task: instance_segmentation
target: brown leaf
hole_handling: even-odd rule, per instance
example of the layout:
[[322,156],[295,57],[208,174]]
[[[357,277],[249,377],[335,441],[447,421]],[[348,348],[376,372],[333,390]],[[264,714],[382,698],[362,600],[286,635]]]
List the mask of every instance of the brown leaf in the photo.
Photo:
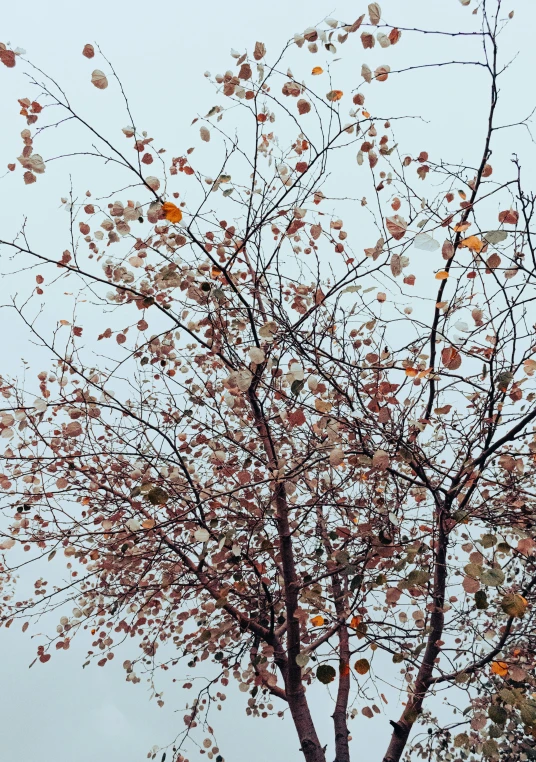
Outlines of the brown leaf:
[[387,229],[390,234],[395,240],[399,240],[403,238],[406,233],[407,229],[407,223],[400,215],[395,215],[386,219],[386,225]]
[[449,241],[445,240],[442,247],[442,253],[443,259],[448,260],[454,256],[454,248],[453,244]]
[[390,459],[388,453],[381,449],[378,449],[374,454],[372,459],[372,463],[373,467],[379,470],[387,470],[390,464]]
[[455,348],[451,346],[452,347],[446,347],[442,350],[441,355],[441,359],[444,366],[451,370],[457,370],[461,365],[462,359],[460,353]]
[[386,65],[382,65],[384,66],[377,67],[374,72],[375,77],[377,81],[382,82],[388,80],[388,75],[390,71],[390,67]]
[[66,425],[64,430],[65,436],[72,438],[79,437],[82,433],[82,428],[81,424],[77,421],[73,421]]
[[16,57],[14,51],[9,50],[0,47],[0,60],[6,67],[11,68],[15,67],[16,61]]
[[91,83],[98,89],[102,90],[108,88],[108,81],[106,75],[100,70],[97,69],[92,72]]
[[298,110],[301,115],[308,113],[311,111],[311,105],[308,101],[304,99],[300,99],[297,103]]
[[391,271],[394,277],[398,277],[402,272],[402,268],[401,257],[396,253],[391,256],[390,267]]
[[365,17],[365,14],[362,14],[348,29],[348,33],[353,33],[357,31],[360,27]]
[[264,43],[257,41],[255,44],[254,51],[253,56],[254,54],[254,59],[257,61],[261,60],[266,54],[266,48]]
[[374,2],[368,5],[368,11],[371,24],[378,25],[380,21],[381,15],[381,8],[379,4]]
[[518,212],[510,208],[509,210],[501,211],[498,217],[500,223],[506,224],[510,224],[514,225],[518,223],[519,216]]
[[375,39],[374,35],[369,32],[364,31],[361,35],[361,41],[364,49],[372,49],[375,45]]
[[330,92],[326,94],[326,98],[331,102],[339,101],[343,96],[343,91],[339,90],[331,90]]
[[320,236],[322,232],[322,228],[320,224],[315,224],[311,226],[310,231],[311,238],[315,240],[317,240]]
[[238,75],[239,79],[244,80],[250,79],[252,77],[252,73],[251,66],[247,63],[243,63],[239,71]]
[[82,53],[86,58],[90,59],[94,57],[95,53],[93,45],[89,44],[86,44],[83,49]]

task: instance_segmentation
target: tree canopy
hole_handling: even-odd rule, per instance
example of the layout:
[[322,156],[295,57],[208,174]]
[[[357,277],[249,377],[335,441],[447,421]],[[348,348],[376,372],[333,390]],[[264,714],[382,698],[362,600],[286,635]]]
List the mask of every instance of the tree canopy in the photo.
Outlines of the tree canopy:
[[[0,256],[30,288],[29,298],[14,295],[3,316],[20,318],[49,359],[20,378],[2,376],[0,500],[1,623],[26,630],[36,616],[57,617],[57,627],[41,638],[35,660],[45,664],[77,636],[88,641],[88,660],[102,666],[121,653],[127,681],[139,683],[169,670],[191,695],[169,755],[184,762],[193,736],[211,760],[233,759],[233,751],[219,749],[210,725],[210,711],[225,710],[225,686],[237,680],[247,715],[291,717],[306,762],[326,762],[326,743],[339,762],[355,759],[350,732],[357,715],[381,719],[386,737],[384,760],[536,759],[535,585],[536,389],[534,195],[525,188],[521,160],[515,155],[504,177],[493,168],[501,78],[510,72],[499,51],[499,34],[513,19],[494,0],[483,0],[476,10],[479,29],[457,32],[409,29],[385,23],[379,3],[370,3],[354,22],[329,19],[294,36],[275,54],[258,41],[233,56],[230,70],[207,78],[214,86],[214,106],[195,119],[196,145],[171,158],[137,122],[112,63],[91,43],[84,47],[90,85],[123,102],[129,125],[102,132],[53,80],[17,50],[0,43],[0,62],[28,73],[35,97],[20,97],[23,151],[9,169],[23,184],[44,183],[61,161],[81,158],[98,163],[98,191],[72,188],[62,201],[69,224],[50,241],[31,236],[32,212],[15,239],[0,240]],[[489,109],[479,116],[480,152],[464,162],[406,150],[396,141],[400,115],[377,112],[376,92],[401,80],[405,70],[365,63],[356,77],[355,58],[383,48],[385,60],[426,34],[470,36],[479,60],[452,62],[461,88],[487,86]],[[323,710],[333,717],[333,740],[319,737],[310,700],[312,690],[323,690]],[[76,295],[72,314],[41,321],[37,304],[54,305],[65,288]],[[52,128],[67,132],[65,155],[44,158],[37,152]],[[405,690],[402,712],[393,716],[385,685]],[[367,195],[351,197],[343,181],[351,171]],[[339,89],[339,69],[352,69],[352,91]],[[17,587],[32,571],[36,579],[32,593]],[[452,711],[437,708],[441,695],[446,695]],[[75,184],[85,181],[78,163]],[[468,69],[479,77],[467,85]]]

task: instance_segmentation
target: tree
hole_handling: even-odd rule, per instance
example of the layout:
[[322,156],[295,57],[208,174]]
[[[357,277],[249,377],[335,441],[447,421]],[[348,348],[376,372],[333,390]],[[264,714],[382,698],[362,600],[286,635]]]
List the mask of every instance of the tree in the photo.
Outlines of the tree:
[[[395,117],[377,116],[365,101],[401,70],[363,65],[360,84],[350,95],[337,88],[337,68],[316,66],[306,75],[305,50],[330,55],[347,46],[390,48],[421,32],[383,24],[377,2],[352,24],[331,20],[295,36],[273,60],[259,41],[249,53],[236,53],[233,69],[213,78],[218,101],[198,123],[202,157],[189,150],[170,160],[136,124],[113,65],[104,58],[90,79],[102,91],[112,82],[130,118],[120,144],[96,129],[51,77],[2,44],[0,59],[9,69],[23,62],[39,95],[21,100],[24,184],[35,183],[53,161],[34,152],[34,141],[45,141],[50,129],[84,128],[91,145],[77,143],[60,158],[91,157],[98,161],[108,192],[72,192],[62,202],[69,213],[69,247],[61,254],[30,243],[31,214],[16,240],[1,240],[4,259],[13,257],[19,274],[35,268],[35,294],[54,306],[64,288],[76,289],[73,318],[59,318],[51,333],[30,312],[32,303],[13,297],[11,307],[51,358],[32,388],[25,380],[2,378],[1,437],[6,440],[0,485],[3,505],[1,621],[7,626],[59,609],[59,625],[38,648],[37,659],[45,663],[77,635],[93,635],[87,663],[106,664],[130,637],[141,636],[141,652],[131,650],[123,665],[130,683],[169,669],[190,690],[200,669],[204,683],[184,715],[185,727],[173,746],[173,760],[184,760],[185,741],[196,728],[204,728],[209,759],[223,760],[209,725],[209,707],[225,702],[221,689],[234,677],[247,697],[247,715],[290,714],[306,762],[326,762],[326,741],[317,733],[309,698],[315,688],[331,698],[335,762],[350,761],[350,723],[359,711],[367,719],[385,711],[384,683],[404,685],[407,693],[401,716],[394,718],[383,762],[412,759],[536,759],[536,681],[534,631],[536,406],[533,309],[536,269],[533,228],[534,195],[525,191],[517,156],[508,177],[498,178],[491,165],[500,77],[507,74],[496,41],[508,19],[497,2],[479,6],[480,30],[453,34],[473,36],[483,55],[471,64],[487,77],[490,97],[480,153],[469,166],[402,152],[396,142]],[[370,191],[361,200],[339,197],[340,180],[350,163]],[[67,579],[52,586],[43,579],[43,562],[66,559]],[[17,575],[36,569],[35,595],[16,599]],[[445,715],[434,696],[446,691],[451,706],[469,705],[462,715]],[[88,43],[82,53],[90,60],[96,52]],[[285,70],[290,57],[300,74]]]

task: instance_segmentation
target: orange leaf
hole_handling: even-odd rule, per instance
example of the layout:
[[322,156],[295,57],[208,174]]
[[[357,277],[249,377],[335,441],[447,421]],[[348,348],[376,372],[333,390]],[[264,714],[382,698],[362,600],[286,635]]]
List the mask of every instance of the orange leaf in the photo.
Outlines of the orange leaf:
[[147,519],[142,522],[142,527],[146,529],[152,529],[155,525],[156,522],[152,519]]
[[419,372],[417,377],[419,378],[423,378],[427,376],[433,369],[431,366],[430,368],[428,368]]
[[222,274],[222,270],[215,265],[213,265],[211,269],[211,276],[212,278],[216,278],[220,276]]
[[501,677],[505,677],[508,673],[508,665],[504,662],[498,661],[492,663],[491,668],[492,673],[497,675]]
[[435,278],[435,279],[440,280],[444,280],[448,278],[449,277],[449,273],[447,271],[443,270],[436,273]]
[[162,206],[162,208],[165,213],[165,218],[169,221],[173,223],[179,223],[182,219],[182,212],[174,203],[170,202],[165,202]]
[[354,668],[358,674],[363,675],[367,673],[370,669],[370,665],[367,659],[363,658],[355,662]]
[[323,71],[322,67],[319,66],[315,66],[312,70],[312,75],[319,75],[323,73]]
[[351,618],[350,626],[354,629],[358,627],[362,620],[360,616],[355,616]]
[[480,253],[484,247],[484,243],[478,237],[473,235],[466,238],[461,241],[459,245],[460,248],[467,248],[473,252]]
[[453,230],[456,232],[463,232],[468,229],[471,225],[471,223],[469,222],[462,222],[464,223],[459,223],[455,225],[454,224]]
[[369,118],[370,117],[370,113],[368,111],[364,110],[362,111],[363,115],[365,118]]
[[343,96],[343,91],[339,90],[331,90],[326,96],[328,100],[333,102],[335,101],[339,101]]
[[319,615],[314,617],[311,620],[311,624],[315,627],[319,627],[323,625],[325,621],[323,617]]
[[416,377],[418,373],[417,369],[409,367],[405,369],[406,376],[411,377]]

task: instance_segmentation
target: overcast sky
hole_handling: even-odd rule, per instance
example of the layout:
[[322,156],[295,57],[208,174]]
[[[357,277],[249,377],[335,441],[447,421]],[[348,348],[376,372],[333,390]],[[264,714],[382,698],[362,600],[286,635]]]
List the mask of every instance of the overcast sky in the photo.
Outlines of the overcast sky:
[[[90,86],[88,73],[94,67],[80,54],[85,42],[98,43],[120,75],[138,124],[176,156],[189,145],[192,117],[207,111],[215,97],[202,72],[224,71],[233,65],[229,49],[243,50],[261,39],[273,53],[294,33],[319,22],[327,15],[350,23],[367,8],[351,0],[272,0],[262,3],[249,0],[157,3],[62,0],[28,0],[6,4],[2,10],[0,40],[25,49],[32,62],[55,77],[89,114],[116,134],[127,122],[110,99]],[[166,744],[183,726],[181,689],[166,683],[165,708],[159,709],[144,686],[126,684],[119,657],[107,669],[81,668],[88,644],[77,638],[70,651],[44,665],[28,668],[35,655],[35,643],[16,626],[0,633],[0,753],[3,759],[25,762],[142,762],[152,744]],[[403,150],[427,150],[452,161],[478,163],[487,94],[485,78],[475,70],[462,66],[408,73],[385,91],[393,112],[424,116],[425,121],[406,133],[411,144]],[[267,762],[277,758],[288,762],[302,759],[291,723],[276,721],[251,721],[245,717],[241,693],[228,702],[226,714],[214,722],[225,762]],[[16,172],[0,181],[2,237],[15,234],[25,209],[32,205],[35,240],[47,246],[56,243],[59,197],[68,193],[70,167],[58,161],[36,185],[24,189]],[[519,53],[504,87],[503,115],[505,123],[523,119],[533,106],[535,3],[513,0],[504,9],[516,11],[515,25],[505,35],[503,54],[505,61]],[[453,0],[383,0],[384,20],[401,26],[451,30],[478,28],[470,9]],[[474,40],[413,36],[408,33],[395,52],[376,50],[366,60],[374,66],[393,61],[391,68],[438,61],[475,60],[480,52]],[[2,67],[0,74],[0,168],[20,153],[20,130],[25,126],[18,114],[16,99],[32,93],[18,74]],[[398,717],[400,707],[390,706],[388,713],[371,721],[361,718],[353,728],[353,754],[369,762],[380,761],[389,733],[388,719]],[[9,351],[8,369],[17,370],[21,355],[31,362],[34,350],[6,310],[0,310],[0,332]],[[513,150],[534,167],[534,149],[525,130],[517,129],[499,134],[493,163],[507,163]],[[354,69],[356,83],[365,57],[357,39],[343,51],[346,76]],[[81,191],[89,184],[79,163],[72,179]],[[351,171],[341,178],[341,190],[350,195],[354,191]],[[62,136],[49,138],[48,152],[61,154]],[[321,739],[332,733],[328,717],[319,723]],[[325,694],[324,688],[313,695],[317,711]],[[310,56],[311,65],[323,62]]]

